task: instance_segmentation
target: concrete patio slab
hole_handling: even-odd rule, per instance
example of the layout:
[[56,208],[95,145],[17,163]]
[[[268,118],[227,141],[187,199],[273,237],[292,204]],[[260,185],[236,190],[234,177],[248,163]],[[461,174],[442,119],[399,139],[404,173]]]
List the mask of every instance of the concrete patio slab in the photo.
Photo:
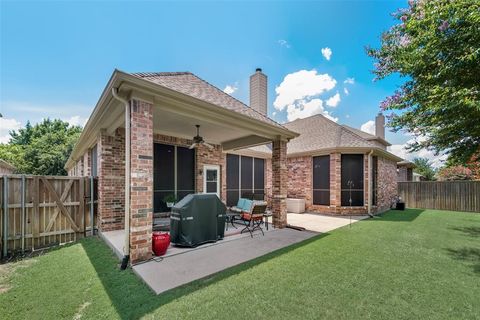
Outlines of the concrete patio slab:
[[[297,214],[295,213],[288,213],[287,220],[290,225],[295,226],[303,227],[307,230],[324,233],[350,224],[350,216],[330,216],[318,214],[310,213]],[[370,216],[351,216],[351,224],[367,218]]]
[[204,278],[221,271],[264,255],[277,250],[308,239],[318,234],[318,233],[307,231],[298,231],[290,229],[279,229],[265,233],[265,237],[260,234],[255,234],[253,238],[249,237],[251,236],[238,238],[230,241],[219,241],[215,245],[199,247],[184,254],[179,254],[167,257],[160,261],[151,261],[138,265],[132,267],[134,271],[154,292],[158,294],[193,281]]

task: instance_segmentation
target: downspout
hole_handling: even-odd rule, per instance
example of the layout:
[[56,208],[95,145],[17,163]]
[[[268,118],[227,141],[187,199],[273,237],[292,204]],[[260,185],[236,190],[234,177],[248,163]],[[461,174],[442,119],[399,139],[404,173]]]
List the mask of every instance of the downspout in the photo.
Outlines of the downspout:
[[130,132],[130,105],[128,101],[122,98],[118,94],[118,88],[112,88],[112,93],[113,97],[124,104],[125,108],[125,209],[124,228],[125,232],[124,245],[124,256],[122,260],[121,266],[121,270],[125,270],[128,265],[130,253],[130,153],[131,149]]
[[373,150],[371,150],[368,155],[368,215],[371,217],[373,217],[372,212],[371,214],[372,200],[372,158]]

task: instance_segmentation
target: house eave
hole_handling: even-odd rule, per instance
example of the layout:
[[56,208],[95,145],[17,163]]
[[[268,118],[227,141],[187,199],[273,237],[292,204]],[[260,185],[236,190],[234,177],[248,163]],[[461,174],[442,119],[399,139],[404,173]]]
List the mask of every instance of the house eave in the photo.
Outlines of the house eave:
[[301,152],[288,153],[288,148],[287,151],[287,157],[290,158],[300,157],[307,156],[315,156],[326,155],[332,153],[346,153],[344,154],[360,153],[365,154],[373,150],[375,155],[384,157],[396,162],[403,160],[403,159],[389,152],[378,147],[334,147],[330,148],[324,148],[312,150]]
[[137,99],[146,101],[155,104],[157,100],[166,100],[175,105],[186,110],[193,105],[200,109],[205,114],[210,114],[214,115],[220,119],[233,119],[248,128],[266,137],[288,141],[299,136],[299,134],[280,126],[273,125],[226,108],[204,101],[140,78],[116,69],[111,76],[82,132],[65,165],[65,170],[71,168],[78,159],[82,155],[94,144],[101,128],[100,122],[105,114],[112,99],[111,88],[118,88],[122,95],[127,95],[129,99]]

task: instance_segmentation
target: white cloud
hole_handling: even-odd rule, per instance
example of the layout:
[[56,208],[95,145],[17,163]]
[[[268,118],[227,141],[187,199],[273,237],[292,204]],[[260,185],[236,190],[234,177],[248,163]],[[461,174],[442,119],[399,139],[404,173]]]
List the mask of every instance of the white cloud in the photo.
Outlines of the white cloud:
[[[433,151],[428,150],[424,149],[414,152],[408,152],[406,148],[408,144],[409,144],[415,141],[415,137],[402,144],[395,144],[389,147],[388,146],[388,151],[404,159],[411,161],[415,158],[420,157],[424,158],[428,158],[433,167],[437,168],[441,167],[444,163],[444,161],[449,157],[445,154],[435,155]],[[423,140],[420,136],[419,140]]]
[[81,117],[77,115],[64,120],[65,121],[69,123],[70,125],[75,126],[80,126],[84,127],[88,119],[86,118]]
[[344,80],[344,84],[353,84],[355,83],[355,79],[353,78],[346,78],[348,79]]
[[329,61],[331,57],[332,53],[332,50],[328,47],[324,48],[323,49],[322,47],[321,52],[325,59]]
[[237,91],[238,89],[238,84],[236,83],[232,85],[227,85],[224,89],[223,91],[228,94],[230,95]]
[[279,45],[286,48],[290,48],[291,47],[289,43],[285,40],[283,39],[281,39],[277,41]]
[[361,125],[360,130],[370,134],[375,135],[375,122],[376,121],[370,120],[365,123]]
[[326,100],[326,105],[330,107],[336,107],[339,103],[341,101],[340,94],[337,92],[335,95]]
[[345,95],[349,95],[349,90],[346,88],[344,88],[344,91]]
[[21,128],[21,123],[15,119],[11,118],[4,118],[0,117],[0,143],[8,143],[10,138],[10,136],[9,132],[15,130],[17,130]]
[[286,75],[281,84],[275,88],[277,96],[274,102],[275,109],[282,111],[288,106],[293,104],[297,101],[302,100],[309,100],[325,92],[334,88],[336,84],[336,80],[327,74],[318,74],[316,70],[314,69],[309,71],[305,70],[302,70]]
[[298,101],[294,104],[287,105],[287,117],[288,121],[292,121],[298,119],[304,118],[318,114],[321,114],[326,117],[333,121],[337,122],[338,118],[333,117],[329,112],[324,109],[323,105],[323,101],[320,99],[313,99],[309,101],[303,100]]
[[272,114],[273,117],[275,117],[277,113],[277,112],[274,111]]

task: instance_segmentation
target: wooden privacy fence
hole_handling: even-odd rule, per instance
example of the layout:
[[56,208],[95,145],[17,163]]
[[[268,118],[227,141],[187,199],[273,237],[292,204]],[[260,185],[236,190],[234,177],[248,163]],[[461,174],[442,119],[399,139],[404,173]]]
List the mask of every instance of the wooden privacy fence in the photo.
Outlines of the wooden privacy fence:
[[[89,234],[95,229],[96,213],[96,180],[90,177],[43,176],[22,175],[5,175],[0,177],[0,222],[1,256],[5,257],[16,253],[30,251],[74,241]],[[93,195],[94,202],[90,202]]]
[[398,182],[398,194],[405,202],[407,207],[414,208],[420,208],[459,211],[474,212],[480,212],[480,181],[422,181],[420,182]]

